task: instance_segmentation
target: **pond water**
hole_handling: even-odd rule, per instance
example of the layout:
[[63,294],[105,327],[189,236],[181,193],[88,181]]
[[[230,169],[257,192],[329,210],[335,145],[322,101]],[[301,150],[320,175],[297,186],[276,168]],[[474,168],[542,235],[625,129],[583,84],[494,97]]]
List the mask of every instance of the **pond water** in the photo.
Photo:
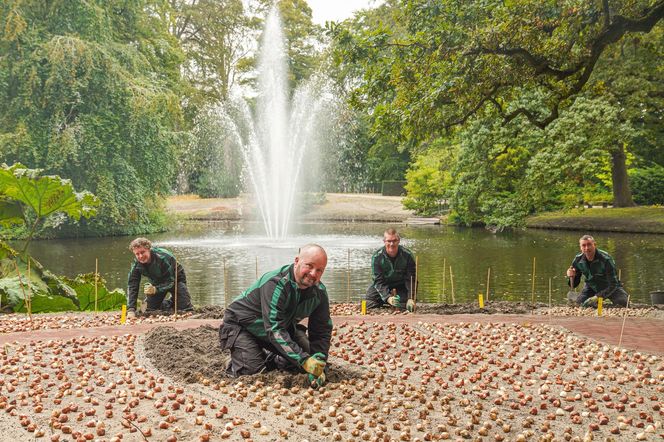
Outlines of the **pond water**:
[[[155,244],[170,249],[184,266],[194,304],[224,305],[226,295],[232,299],[250,285],[258,275],[292,262],[299,246],[312,242],[322,245],[328,252],[328,267],[322,279],[333,302],[360,301],[371,280],[370,260],[373,252],[382,245],[382,233],[387,225],[368,223],[323,223],[298,225],[300,234],[278,242],[270,242],[261,233],[262,227],[255,223],[193,222],[185,225],[178,231],[149,236]],[[476,301],[478,292],[486,292],[487,276],[490,267],[490,299],[529,301],[532,295],[532,272],[535,259],[535,300],[549,302],[549,280],[551,284],[551,297],[554,304],[564,303],[567,291],[564,274],[578,250],[579,232],[533,230],[495,234],[483,229],[468,229],[439,226],[400,227],[402,244],[410,248],[418,257],[418,300],[452,302],[452,292],[456,302]],[[126,288],[127,275],[132,257],[128,247],[131,237],[110,237],[106,238],[34,241],[29,251],[51,271],[69,276],[94,271],[96,258],[99,263],[99,271],[110,287]],[[595,235],[599,248],[607,251],[615,258],[624,283],[634,302],[650,304],[649,291],[664,290],[664,235],[601,233]]]

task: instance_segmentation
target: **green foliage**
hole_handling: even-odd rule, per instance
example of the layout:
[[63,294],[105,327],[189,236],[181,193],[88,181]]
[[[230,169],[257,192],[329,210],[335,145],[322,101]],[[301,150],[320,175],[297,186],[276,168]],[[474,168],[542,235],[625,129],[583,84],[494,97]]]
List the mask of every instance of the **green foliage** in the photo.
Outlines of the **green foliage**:
[[79,274],[75,279],[62,278],[64,282],[75,290],[80,306],[78,310],[83,311],[95,311],[95,295],[97,300],[97,311],[108,311],[119,310],[126,301],[126,295],[122,289],[115,289],[111,291],[106,287],[106,281],[99,276],[96,282],[96,296],[95,293],[95,273]]
[[238,196],[242,188],[241,178],[242,164],[241,144],[232,129],[233,125],[220,105],[204,109],[198,116],[195,122],[191,137],[182,158],[182,173],[189,184],[189,190],[203,197],[234,197]]
[[56,176],[41,176],[42,169],[29,169],[19,163],[11,166],[4,164],[0,167],[0,197],[6,202],[4,207],[15,207],[11,211],[3,210],[8,222],[16,223],[16,203],[20,208],[20,212],[26,224],[31,224],[31,230],[26,240],[25,249],[26,250],[39,225],[51,220],[50,226],[54,227],[65,219],[54,219],[59,215],[66,216],[78,221],[82,217],[88,218],[95,215],[99,201],[94,195],[86,191],[76,193],[71,182]]
[[[19,257],[18,253],[0,242],[1,247],[0,252],[0,297],[2,301],[2,305],[17,311],[24,307],[25,297],[31,294],[34,299],[32,312],[51,311],[49,305],[57,311],[78,309],[79,301],[74,290],[61,279],[47,270],[37,261],[29,256]],[[28,259],[30,263],[30,273],[27,265]],[[20,280],[17,273],[21,274]]]
[[240,68],[248,54],[251,41],[251,35],[257,32],[258,23],[248,15],[241,0],[203,0],[194,2],[185,0],[171,1],[172,10],[167,11],[170,15],[170,32],[180,43],[184,52],[183,75],[191,88],[186,92],[188,96],[186,111],[189,122],[193,121],[193,116],[205,107],[225,100],[241,73]]
[[652,166],[652,167],[640,169],[633,169],[630,174],[630,179],[635,202],[644,205],[651,205],[653,204],[664,205],[664,167],[660,166]]
[[167,31],[167,24],[157,12],[166,5],[161,0],[142,0],[124,4],[120,7],[113,2],[56,1],[46,6],[40,0],[27,0],[19,3],[13,2],[0,8],[0,99],[3,105],[0,115],[0,155],[7,163],[20,162],[31,168],[41,168],[48,174],[57,174],[96,194],[102,201],[96,219],[82,223],[90,232],[123,233],[137,226],[149,228],[145,202],[168,192],[174,170],[176,147],[182,138],[176,129],[181,119],[179,92],[181,87],[179,65],[183,58],[176,41]]
[[[498,228],[522,225],[526,216],[534,212],[572,206],[585,196],[608,201],[611,190],[624,205],[631,199],[624,170],[632,165],[657,163],[661,158],[662,125],[661,66],[664,3],[642,0],[631,2],[539,2],[530,0],[515,2],[473,0],[466,3],[388,0],[380,7],[328,28],[339,82],[350,86],[350,104],[370,116],[370,133],[375,137],[366,162],[385,166],[384,158],[372,154],[377,145],[398,146],[397,151],[428,152],[438,148],[452,153],[459,144],[458,154],[452,157],[451,201],[455,218],[465,224],[483,223]],[[431,148],[443,137],[451,137],[454,141]],[[421,181],[424,177],[412,172],[409,179]],[[422,167],[411,164],[411,171]]]
[[413,210],[419,215],[430,216],[440,214],[440,209],[442,201],[446,196],[446,191],[451,183],[451,176],[443,171],[442,161],[439,155],[420,155],[417,159],[414,165],[410,168],[406,174],[407,183],[405,187],[407,195],[403,202],[404,207],[408,209]]

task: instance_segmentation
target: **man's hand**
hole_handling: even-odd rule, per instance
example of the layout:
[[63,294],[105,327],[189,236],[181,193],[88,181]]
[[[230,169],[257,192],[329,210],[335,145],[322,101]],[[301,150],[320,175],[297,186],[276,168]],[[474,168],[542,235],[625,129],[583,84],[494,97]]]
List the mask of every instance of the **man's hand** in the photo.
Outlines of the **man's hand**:
[[575,278],[576,274],[576,269],[573,267],[569,267],[566,272],[566,276],[569,278]]
[[136,318],[136,314],[134,309],[129,309],[127,312],[127,318]]
[[144,294],[148,296],[152,296],[156,294],[156,287],[151,284],[146,284],[144,288]]
[[408,299],[406,306],[406,308],[409,312],[413,312],[415,307],[415,301],[412,299]]
[[390,305],[396,307],[400,307],[400,297],[397,295],[393,296],[388,297],[387,302]]
[[324,371],[318,378],[314,377],[314,375],[310,374],[308,376],[309,384],[311,388],[316,389],[322,386],[323,386],[326,381],[326,377]]
[[326,363],[324,359],[324,355],[320,353],[316,353],[303,361],[302,367],[306,372],[312,375],[316,378],[319,378],[323,372]]

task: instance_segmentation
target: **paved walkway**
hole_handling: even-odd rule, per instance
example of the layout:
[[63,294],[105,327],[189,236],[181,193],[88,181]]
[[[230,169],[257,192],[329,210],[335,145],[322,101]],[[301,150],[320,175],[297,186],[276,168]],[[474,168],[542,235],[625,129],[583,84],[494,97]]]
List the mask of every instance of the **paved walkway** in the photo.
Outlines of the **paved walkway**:
[[[573,332],[613,346],[618,346],[623,322],[622,318],[604,317],[549,317],[541,315],[425,315],[411,314],[402,315],[335,316],[333,319],[336,324],[344,323],[377,322],[413,323],[418,321],[444,323],[476,322],[485,323],[493,322],[525,324],[530,323],[546,323],[561,326]],[[157,326],[169,326],[178,329],[194,328],[204,325],[218,326],[221,321],[213,319],[188,319],[183,321],[163,323],[147,323],[119,326],[109,326],[80,329],[57,329],[15,333],[0,334],[0,345],[13,342],[27,342],[35,340],[65,340],[80,336],[108,336],[128,334],[142,334]],[[628,349],[660,355],[664,355],[664,320],[649,318],[629,317],[625,320],[621,346]]]

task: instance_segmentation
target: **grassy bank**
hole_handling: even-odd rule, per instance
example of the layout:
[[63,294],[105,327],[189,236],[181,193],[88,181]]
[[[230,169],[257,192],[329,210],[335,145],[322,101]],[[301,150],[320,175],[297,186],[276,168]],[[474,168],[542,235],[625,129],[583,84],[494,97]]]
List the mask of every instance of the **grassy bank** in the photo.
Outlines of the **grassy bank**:
[[653,233],[664,234],[664,207],[658,206],[648,207],[618,208],[602,208],[580,209],[544,213],[529,217],[526,222],[527,227],[536,228],[593,231],[605,231],[639,233]]

